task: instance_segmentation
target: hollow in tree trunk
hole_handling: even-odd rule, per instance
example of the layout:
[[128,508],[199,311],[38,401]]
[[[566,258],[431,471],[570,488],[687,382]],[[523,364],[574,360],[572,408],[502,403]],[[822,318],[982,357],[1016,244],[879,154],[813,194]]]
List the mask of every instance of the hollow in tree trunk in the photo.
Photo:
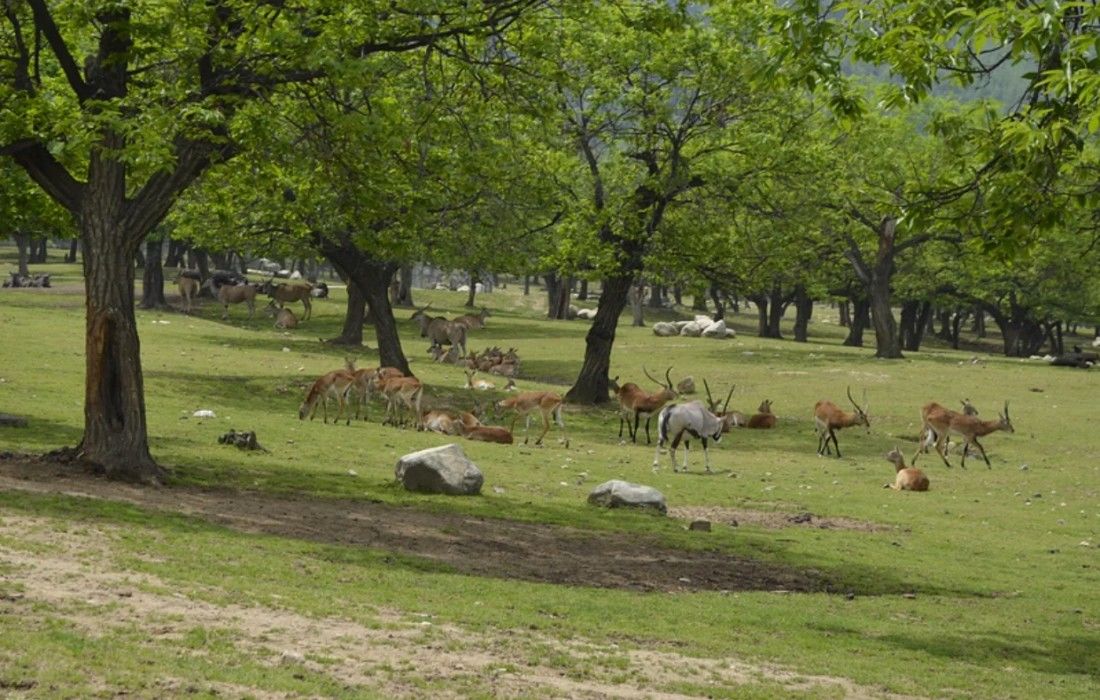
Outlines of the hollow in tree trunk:
[[583,365],[575,383],[564,398],[569,402],[587,404],[597,404],[609,401],[608,376],[611,353],[619,318],[627,303],[628,296],[634,276],[630,274],[604,279],[596,315],[586,336],[586,349]]
[[164,291],[164,274],[161,260],[162,244],[161,240],[147,240],[145,258],[146,262],[143,272],[142,288],[143,292],[140,307],[146,309],[167,308],[167,303]]

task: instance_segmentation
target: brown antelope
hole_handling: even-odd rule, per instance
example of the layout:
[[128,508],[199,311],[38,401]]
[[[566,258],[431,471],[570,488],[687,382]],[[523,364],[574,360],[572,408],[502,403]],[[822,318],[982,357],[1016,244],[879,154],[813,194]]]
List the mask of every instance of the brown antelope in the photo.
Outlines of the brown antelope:
[[201,285],[198,273],[190,270],[181,270],[177,279],[177,284],[180,295],[184,302],[185,313],[191,314],[192,309],[192,299],[198,295]]
[[905,467],[904,458],[897,445],[884,457],[895,466],[896,472],[895,482],[892,484],[886,483],[883,488],[892,488],[896,490],[928,491],[930,482],[926,476],[921,470],[914,467]]
[[485,326],[485,320],[491,315],[486,307],[482,307],[480,311],[477,315],[464,315],[456,317],[452,322],[462,324],[468,329],[483,329]]
[[428,337],[433,345],[441,346],[446,345],[456,346],[460,347],[459,356],[467,355],[466,343],[467,337],[467,329],[464,324],[452,322],[443,317],[429,317],[426,312],[430,304],[415,311],[410,318],[418,324],[421,332],[421,337]]
[[[952,416],[959,414],[935,402],[931,402],[921,407],[921,420],[922,424],[920,433],[918,450],[911,461],[915,465],[919,455],[928,452],[929,447],[938,442],[939,431],[946,430]],[[978,416],[978,411],[968,399],[962,399],[962,414],[969,416]],[[934,428],[933,424],[941,428]]]
[[217,298],[224,308],[222,319],[225,320],[229,318],[228,310],[229,304],[235,304],[244,302],[248,306],[249,312],[249,319],[253,318],[255,310],[255,298],[258,290],[253,285],[245,283],[237,285],[223,284],[217,288]]
[[513,433],[504,427],[479,425],[477,426],[469,426],[461,421],[456,421],[455,426],[459,434],[471,440],[488,442],[500,444],[513,444],[514,440]]
[[346,362],[346,367],[354,376],[353,384],[349,392],[354,394],[356,399],[356,413],[354,418],[358,419],[362,408],[364,421],[369,419],[369,402],[373,393],[377,388],[377,382],[379,378],[386,379],[391,379],[405,376],[402,371],[393,367],[382,367],[370,369],[355,369],[354,362],[349,359]]
[[827,400],[818,401],[814,408],[814,416],[815,430],[819,435],[818,455],[832,454],[828,444],[831,440],[836,450],[837,459],[841,457],[835,431],[842,428],[860,425],[870,427],[867,409],[866,393],[864,397],[865,404],[862,408],[857,404],[851,394],[850,385],[847,389],[847,395],[856,410],[852,413],[845,412],[832,402]]
[[667,402],[677,397],[670,378],[671,366],[666,371],[667,384],[662,383],[651,376],[643,365],[643,371],[649,379],[663,387],[659,392],[651,394],[632,382],[625,383],[621,386],[617,384],[617,377],[609,381],[609,386],[616,392],[620,405],[620,419],[619,438],[622,442],[623,425],[626,424],[632,441],[636,443],[636,437],[641,417],[644,415],[646,419],[645,425],[647,445],[651,443],[650,432],[650,422],[653,415],[657,414]]
[[754,429],[771,429],[775,427],[778,418],[771,411],[771,406],[772,402],[769,400],[764,400],[760,405],[757,413],[750,417],[746,425],[747,428]]
[[732,385],[723,404],[722,402],[714,400],[707,381],[704,377],[703,383],[707,396],[707,405],[710,412],[718,417],[723,419],[722,424],[722,433],[728,433],[732,427],[744,427],[746,424],[746,418],[740,411],[729,411],[728,406],[730,400],[735,389],[735,385]]
[[288,308],[279,308],[269,305],[265,310],[268,315],[274,318],[274,327],[278,329],[291,329],[296,328],[298,324],[298,320],[294,313]]
[[387,401],[387,408],[383,423],[398,424],[398,419],[403,411],[402,406],[407,407],[413,416],[416,429],[421,430],[420,418],[422,414],[420,406],[424,387],[418,378],[405,376],[387,379],[376,377],[375,382],[375,388],[380,391]]
[[467,389],[483,391],[494,390],[497,386],[492,382],[480,379],[475,381],[476,370],[464,370],[467,379],[464,388]]
[[278,301],[278,307],[282,308],[284,303],[299,301],[303,303],[304,310],[302,320],[308,320],[311,316],[312,285],[307,283],[301,284],[289,284],[283,283],[275,285],[272,279],[263,284],[261,291],[271,297],[270,305],[275,306]]
[[1008,404],[1006,400],[1003,413],[996,420],[982,421],[977,416],[949,411],[950,416],[934,413],[929,416],[929,427],[937,434],[936,450],[947,466],[951,466],[946,456],[946,444],[949,434],[960,435],[964,441],[964,447],[960,465],[965,469],[965,461],[971,445],[976,446],[989,469],[991,465],[983,447],[976,439],[1000,430],[1015,433],[1008,412]]
[[[314,418],[318,402],[323,406],[323,422],[327,423],[327,407],[329,400],[334,398],[338,404],[338,410],[334,421],[334,425],[346,407],[346,396],[354,379],[354,375],[345,369],[330,372],[318,378],[311,387],[299,409],[299,417],[302,421],[308,415],[311,420]],[[346,419],[350,425],[350,411]]]
[[420,423],[425,431],[430,431],[448,435],[454,435],[458,433],[457,425],[460,421],[452,411],[444,410],[431,410],[424,412],[421,416]]
[[496,405],[499,410],[511,410],[516,411],[510,427],[510,432],[514,433],[516,423],[520,416],[525,417],[525,437],[524,444],[528,443],[528,433],[532,413],[538,411],[542,418],[544,428],[534,444],[541,445],[543,439],[549,430],[551,417],[555,419],[562,432],[565,448],[569,448],[569,441],[562,415],[562,407],[563,399],[559,394],[547,391],[520,392],[514,396],[499,401]]

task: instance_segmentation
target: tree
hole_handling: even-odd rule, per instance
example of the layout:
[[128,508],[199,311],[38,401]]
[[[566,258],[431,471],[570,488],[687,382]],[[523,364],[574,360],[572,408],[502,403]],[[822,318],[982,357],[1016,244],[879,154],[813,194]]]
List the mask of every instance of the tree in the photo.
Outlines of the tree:
[[291,11],[278,2],[241,13],[235,4],[218,0],[168,11],[162,5],[113,2],[48,4],[42,0],[4,4],[5,31],[0,36],[0,96],[6,107],[0,126],[0,155],[10,155],[45,192],[76,217],[83,244],[87,299],[84,434],[75,454],[114,477],[157,483],[166,475],[149,453],[139,343],[134,315],[132,260],[144,238],[164,218],[175,200],[211,163],[234,156],[233,120],[241,105],[269,95],[284,85],[347,69],[378,54],[411,51],[463,35],[495,33],[538,4],[535,0],[478,4],[442,0],[378,15],[360,12],[358,6],[300,6]]

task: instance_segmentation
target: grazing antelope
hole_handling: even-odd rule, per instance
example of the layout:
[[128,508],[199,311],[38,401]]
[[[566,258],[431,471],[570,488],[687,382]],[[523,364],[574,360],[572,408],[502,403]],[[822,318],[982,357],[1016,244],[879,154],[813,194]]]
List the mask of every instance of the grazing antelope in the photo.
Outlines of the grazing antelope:
[[620,405],[620,419],[619,438],[622,442],[623,424],[627,425],[632,442],[635,442],[640,420],[644,414],[646,420],[645,425],[647,444],[651,444],[649,425],[653,415],[659,412],[667,402],[677,397],[670,378],[671,366],[666,371],[667,384],[658,381],[649,374],[647,369],[643,366],[643,371],[649,379],[663,387],[659,392],[651,394],[632,382],[625,383],[621,386],[617,384],[617,377],[609,381],[609,386],[616,392]]
[[514,440],[513,433],[504,427],[479,425],[475,426],[469,426],[465,423],[461,421],[456,421],[455,426],[459,434],[471,440],[488,442],[500,444],[513,444]]
[[952,412],[945,424],[941,416],[930,417],[930,425],[937,435],[936,449],[947,467],[951,466],[946,456],[946,444],[949,434],[960,435],[964,441],[964,447],[960,465],[965,469],[965,460],[969,452],[971,444],[977,447],[988,468],[992,468],[983,446],[976,439],[1000,430],[1015,433],[1008,412],[1008,404],[1006,400],[1003,413],[995,420],[984,421],[975,416]]
[[830,440],[836,450],[837,459],[841,457],[835,431],[842,428],[858,425],[865,425],[869,430],[870,424],[867,409],[866,391],[864,397],[864,408],[860,407],[853,398],[849,386],[846,394],[856,410],[854,413],[845,412],[832,402],[827,400],[818,401],[814,408],[814,416],[815,430],[819,435],[818,455],[832,454],[829,445]]
[[386,379],[379,377],[375,377],[375,389],[380,391],[387,401],[386,415],[383,420],[383,424],[390,423],[398,426],[398,419],[403,411],[402,406],[407,407],[414,417],[415,426],[417,430],[423,429],[420,422],[422,413],[420,405],[424,387],[418,378],[405,376]]
[[249,319],[254,318],[255,306],[255,298],[258,290],[253,285],[245,283],[236,285],[223,284],[217,288],[217,298],[224,308],[222,319],[226,321],[229,317],[228,310],[230,304],[235,304],[244,302],[248,306],[249,312]]
[[[735,385],[732,385],[723,404],[719,401],[714,400],[707,381],[704,377],[703,383],[707,394],[707,402],[708,410],[715,415],[723,419],[723,432],[726,433],[733,427],[743,427],[746,423],[746,418],[741,412],[735,411],[729,411],[728,406],[730,400],[735,389]],[[718,407],[722,404],[721,408]]]
[[[304,420],[308,413],[310,420],[314,418],[318,402],[323,406],[323,422],[327,423],[327,406],[330,399],[335,399],[338,404],[338,410],[334,421],[334,425],[346,407],[346,396],[354,380],[354,375],[345,369],[330,372],[318,378],[311,387],[299,409],[299,420]],[[347,417],[347,423],[350,424],[350,411]]]
[[491,315],[486,307],[482,307],[480,311],[477,315],[464,315],[456,317],[452,322],[464,325],[468,329],[483,329],[487,318]]
[[312,285],[307,283],[294,285],[282,283],[277,285],[271,280],[267,280],[262,286],[261,291],[271,297],[270,305],[274,306],[278,301],[278,307],[282,308],[284,303],[299,301],[303,303],[304,311],[302,320],[308,320],[311,316]]
[[889,452],[884,457],[895,466],[896,472],[895,482],[892,484],[886,483],[883,488],[892,488],[896,490],[928,491],[930,483],[928,478],[921,470],[914,467],[905,467],[904,458],[897,445]]
[[393,367],[382,367],[370,369],[356,369],[352,360],[348,359],[346,363],[346,369],[352,373],[354,378],[352,386],[349,392],[354,394],[356,399],[356,413],[354,418],[358,419],[362,408],[364,421],[369,419],[369,402],[372,395],[377,388],[377,382],[379,378],[386,379],[391,379],[405,376],[402,371]]
[[541,415],[543,422],[543,430],[534,444],[541,445],[543,439],[549,430],[551,417],[554,418],[562,433],[565,447],[569,448],[569,441],[562,415],[562,407],[563,399],[559,394],[547,391],[520,392],[514,396],[498,401],[496,407],[500,410],[513,410],[515,413],[509,430],[514,434],[516,422],[521,416],[525,417],[525,437],[524,444],[528,443],[528,433],[532,413],[538,411]]
[[181,270],[177,279],[177,284],[179,292],[184,302],[186,313],[190,314],[192,310],[192,299],[198,295],[200,290],[201,285],[200,276],[198,272],[190,270]]
[[[928,452],[928,448],[939,441],[939,434],[946,431],[952,417],[960,414],[935,402],[931,402],[921,407],[921,420],[922,424],[918,449],[911,462],[915,465],[919,455]],[[966,398],[961,401],[963,409],[962,414],[969,416],[978,416],[978,411]],[[964,451],[968,450],[968,446],[964,446]]]
[[725,429],[729,417],[719,417],[705,407],[701,401],[694,401],[683,404],[672,404],[664,407],[658,417],[658,433],[659,439],[653,463],[654,468],[659,467],[659,457],[661,449],[665,443],[669,443],[669,454],[674,472],[679,471],[674,454],[682,440],[684,444],[684,457],[683,470],[688,472],[688,447],[691,436],[700,439],[703,445],[705,467],[707,472],[711,472],[709,461],[708,440],[719,442]]
[[483,391],[494,390],[497,386],[492,382],[480,379],[475,381],[473,378],[476,373],[476,370],[464,370],[467,379],[464,388],[467,389]]
[[747,428],[754,429],[771,429],[775,427],[778,418],[771,411],[771,406],[772,402],[769,400],[764,400],[760,405],[757,413],[750,417],[746,425]]

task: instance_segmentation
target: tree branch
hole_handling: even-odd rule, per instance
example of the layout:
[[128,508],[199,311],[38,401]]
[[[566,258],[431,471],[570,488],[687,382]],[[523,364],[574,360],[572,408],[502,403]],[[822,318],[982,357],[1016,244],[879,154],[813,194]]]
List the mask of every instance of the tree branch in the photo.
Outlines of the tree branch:
[[91,91],[85,81],[48,8],[43,0],[28,0],[34,15],[36,28],[44,34],[58,62],[77,98],[82,103],[91,96]]
[[79,211],[84,185],[75,179],[68,171],[49,151],[40,141],[25,139],[0,147],[0,155],[10,155],[45,192],[67,210],[74,214]]

